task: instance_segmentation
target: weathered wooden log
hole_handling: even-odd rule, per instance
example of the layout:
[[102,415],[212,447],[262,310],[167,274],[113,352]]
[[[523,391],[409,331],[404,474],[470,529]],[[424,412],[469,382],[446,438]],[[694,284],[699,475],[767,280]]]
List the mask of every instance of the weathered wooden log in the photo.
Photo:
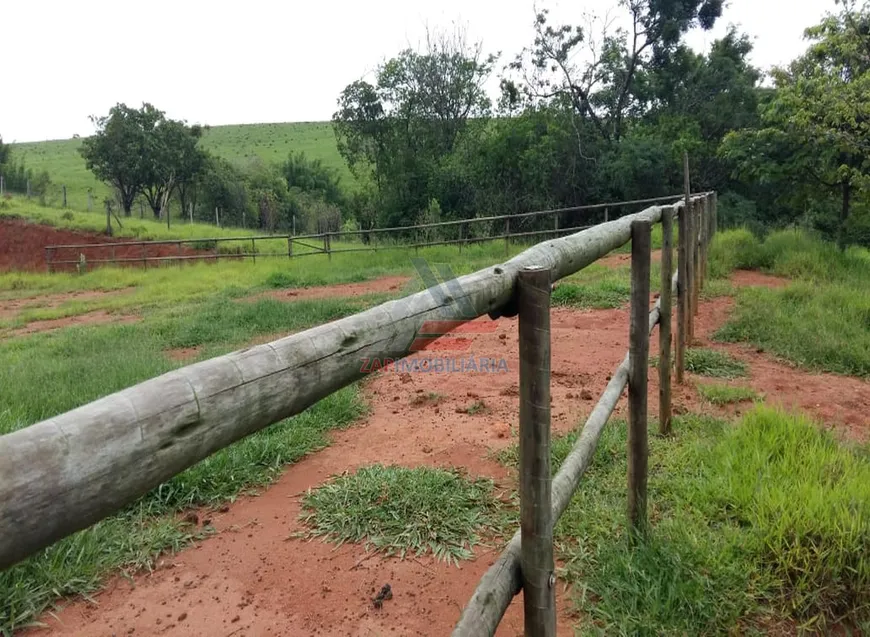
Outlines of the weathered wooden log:
[[[517,531],[494,564],[485,573],[452,633],[452,637],[484,637],[494,635],[499,623],[514,596],[520,592],[522,586],[520,568],[521,546],[521,532]],[[583,427],[577,440],[552,482],[553,525],[557,522],[566,509],[594,455],[601,434],[627,385],[629,372],[629,355],[627,352],[622,363],[617,367],[603,393]],[[660,318],[660,305],[658,301],[649,314],[649,332],[653,331]],[[676,275],[672,280],[672,291],[676,289],[677,279]]]
[[537,244],[505,263],[458,278],[451,282],[276,341],[181,368],[20,430],[0,437],[0,568],[4,568],[59,539],[120,510],[166,480],[243,437],[305,410],[317,401],[362,377],[364,360],[398,359],[407,355],[422,324],[431,320],[470,320],[488,313],[494,317],[513,298],[518,272],[527,265],[550,267],[554,281],[576,272],[628,241],[632,219],[659,222],[662,208],[656,207],[565,237]]

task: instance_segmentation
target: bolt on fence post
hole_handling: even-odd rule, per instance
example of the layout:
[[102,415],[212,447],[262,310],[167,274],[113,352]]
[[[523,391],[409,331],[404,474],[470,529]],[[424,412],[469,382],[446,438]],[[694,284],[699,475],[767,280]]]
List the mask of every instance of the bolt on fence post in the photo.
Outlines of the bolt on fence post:
[[660,310],[659,343],[659,433],[667,436],[671,430],[671,352],[672,330],[672,262],[673,208],[667,207],[662,209],[662,236]]
[[553,553],[553,529],[551,495],[550,450],[550,367],[551,351],[550,328],[550,269],[541,267],[524,268],[518,275],[517,300],[519,323],[520,389],[520,427],[519,456],[521,532],[521,569],[523,585],[525,636],[530,637],[554,637],[556,624],[555,603],[555,577]]
[[631,223],[631,301],[628,396],[629,403],[628,448],[628,494],[627,511],[629,525],[635,535],[643,535],[647,526],[647,473],[648,467],[647,406],[649,350],[649,321],[651,226],[648,221],[636,220]]

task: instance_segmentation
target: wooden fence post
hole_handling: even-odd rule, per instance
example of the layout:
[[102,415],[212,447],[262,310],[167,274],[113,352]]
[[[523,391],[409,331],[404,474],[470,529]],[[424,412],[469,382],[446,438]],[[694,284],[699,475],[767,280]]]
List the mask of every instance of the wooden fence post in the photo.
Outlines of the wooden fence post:
[[63,204],[63,208],[66,209],[67,207],[67,190],[65,185],[63,185],[62,188]]
[[29,200],[31,197],[31,183],[29,179],[27,179],[26,182],[26,195]]
[[[684,204],[678,215],[678,241],[677,274],[678,278],[677,289],[677,333],[675,353],[675,362],[676,382],[681,385],[684,381],[685,365],[685,353],[688,335],[688,238],[688,223],[689,195],[687,186]],[[688,165],[688,157],[685,153],[684,158],[684,164]],[[686,180],[688,183],[688,171],[686,170]]]
[[288,236],[287,238],[288,246],[288,259],[292,259],[293,255],[293,241],[292,236]]
[[0,198],[1,196],[2,198],[5,193],[5,179],[3,175],[0,175]]
[[672,262],[673,208],[664,208],[662,212],[662,235],[660,309],[659,347],[659,434],[668,435],[671,430],[671,352],[672,330]]
[[189,203],[189,223],[193,223],[193,202]]
[[256,253],[255,238],[253,237],[251,238],[252,246],[252,256],[253,262],[255,265],[256,261]]
[[695,276],[693,238],[694,236],[694,202],[690,201],[689,205],[686,208],[686,222],[687,226],[686,241],[687,264],[686,265],[687,299],[686,348],[692,347],[691,346],[694,335],[694,290],[696,283]]
[[648,465],[647,404],[649,350],[649,321],[651,226],[650,221],[636,220],[631,223],[631,303],[628,394],[629,404],[628,447],[628,520],[630,528],[636,533],[643,534],[647,525],[647,471]]
[[695,322],[698,312],[698,304],[702,285],[701,268],[700,236],[701,216],[701,209],[702,203],[701,198],[697,198],[694,203],[694,211],[692,231],[693,247],[694,251],[693,258],[693,266],[694,268],[692,292],[693,291],[692,303],[693,301],[692,336],[694,340],[696,327]]
[[464,224],[460,224],[458,227],[459,233],[458,231],[459,237],[459,252],[461,255],[462,251],[463,244],[464,238],[464,232],[463,230]]
[[510,219],[509,217],[505,219],[505,256],[509,255],[509,247],[510,225]]
[[519,271],[517,297],[519,322],[520,388],[520,464],[521,568],[523,584],[525,636],[530,637],[554,637],[556,624],[550,460],[550,275],[549,268],[531,267]]
[[220,227],[219,214],[219,208],[215,206],[215,223],[217,227]]
[[559,234],[559,219],[558,214],[557,212],[554,216],[554,238],[558,238]]

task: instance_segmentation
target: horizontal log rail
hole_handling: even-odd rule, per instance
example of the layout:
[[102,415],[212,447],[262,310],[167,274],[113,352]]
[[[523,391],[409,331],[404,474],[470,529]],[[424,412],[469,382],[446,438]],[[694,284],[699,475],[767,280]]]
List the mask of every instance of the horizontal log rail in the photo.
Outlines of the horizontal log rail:
[[[542,236],[560,236],[591,227],[587,224],[578,226],[519,232],[511,232],[506,224],[504,232],[478,237],[461,236],[455,239],[431,240],[377,244],[372,243],[359,247],[331,247],[332,241],[339,241],[343,238],[388,234],[395,234],[399,240],[409,233],[457,226],[461,229],[476,224],[526,219],[543,216],[556,216],[569,213],[662,202],[673,203],[684,195],[669,196],[612,202],[530,212],[387,228],[374,228],[367,230],[332,231],[313,234],[265,234],[261,235],[144,241],[127,241],[84,244],[65,244],[49,245],[44,248],[47,268],[50,273],[60,266],[79,266],[82,262],[77,258],[56,258],[59,250],[110,250],[137,247],[143,248],[143,257],[104,257],[86,260],[85,264],[101,265],[110,264],[137,264],[183,262],[200,260],[238,259],[274,257],[291,259],[316,254],[334,254],[364,252],[375,252],[388,249],[402,249],[457,245]],[[176,246],[179,250],[184,246],[196,247],[201,245],[213,246],[214,253],[204,251],[200,254],[151,256],[144,253],[149,247]],[[264,252],[256,251],[256,241],[281,240],[310,249],[304,253],[293,250]],[[233,242],[251,242],[251,251],[219,253],[218,245]],[[318,240],[321,245],[312,245],[309,240]]]

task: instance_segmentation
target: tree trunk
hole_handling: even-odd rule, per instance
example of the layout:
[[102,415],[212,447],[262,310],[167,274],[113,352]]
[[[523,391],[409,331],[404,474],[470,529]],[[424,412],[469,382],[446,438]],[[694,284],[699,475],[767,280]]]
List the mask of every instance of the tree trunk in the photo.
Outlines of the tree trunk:
[[842,182],[842,203],[838,228],[837,245],[842,252],[846,247],[846,224],[848,220],[850,212],[851,188],[849,180]]

